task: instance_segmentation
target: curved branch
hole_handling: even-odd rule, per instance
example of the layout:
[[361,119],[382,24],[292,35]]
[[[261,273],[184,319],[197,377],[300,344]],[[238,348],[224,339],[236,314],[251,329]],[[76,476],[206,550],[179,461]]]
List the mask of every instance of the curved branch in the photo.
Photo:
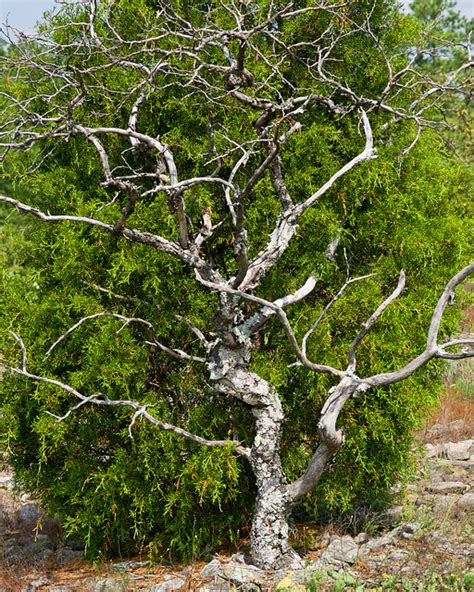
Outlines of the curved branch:
[[[392,384],[404,380],[432,359],[436,358],[453,359],[458,359],[474,357],[474,349],[465,351],[458,354],[452,354],[445,352],[443,348],[453,342],[440,346],[436,343],[443,313],[446,307],[453,297],[455,288],[468,277],[474,273],[474,262],[465,267],[459,272],[447,283],[443,292],[438,301],[433,313],[429,328],[426,347],[423,352],[400,369],[394,372],[378,374],[367,378],[362,379],[367,388],[371,388],[379,386]],[[456,340],[452,345],[459,345]]]
[[[221,281],[220,274],[216,271],[204,260],[195,253],[187,249],[183,249],[178,245],[160,236],[130,228],[122,228],[119,234],[130,241],[149,245],[159,250],[175,256],[182,261],[200,272],[204,276],[211,278],[215,281]],[[100,228],[112,234],[118,234],[115,226],[96,219],[84,216],[64,215],[55,215],[47,214],[36,208],[7,196],[0,195],[0,201],[11,205],[44,221],[52,222],[65,221],[79,222]]]
[[[250,457],[250,451],[246,448],[241,446],[239,442],[228,440],[208,440],[169,423],[159,420],[153,416],[146,410],[149,405],[142,405],[134,401],[128,400],[111,400],[100,394],[96,394],[89,396],[85,396],[76,389],[71,386],[60,381],[31,373],[27,370],[24,364],[22,368],[13,367],[0,361],[0,366],[13,373],[29,379],[55,386],[63,390],[76,397],[80,402],[69,410],[64,416],[57,416],[48,411],[47,413],[52,416],[59,422],[64,420],[74,411],[86,404],[93,404],[98,406],[117,407],[130,407],[136,411],[132,419],[132,426],[139,415],[152,424],[163,430],[172,432],[180,436],[196,442],[202,445],[213,448],[216,447],[229,446],[233,447],[238,454],[246,457]],[[18,335],[14,334],[15,339],[20,343],[25,357],[27,351],[26,350],[24,343]]]
[[396,288],[388,298],[383,302],[363,325],[361,330],[351,343],[348,354],[348,366],[347,370],[350,372],[354,372],[356,368],[356,350],[365,336],[383,312],[401,293],[405,286],[406,277],[403,269],[400,273],[399,280]]
[[177,359],[181,360],[205,363],[206,362],[205,358],[190,355],[183,351],[182,350],[168,347],[158,341],[155,337],[155,333],[153,325],[148,321],[144,319],[136,317],[127,317],[120,314],[107,312],[100,312],[82,318],[75,324],[71,327],[53,343],[44,356],[45,361],[60,342],[61,342],[68,336],[85,322],[100,317],[106,317],[118,319],[124,321],[124,323],[117,333],[121,332],[129,323],[134,322],[144,324],[149,330],[150,328],[153,337],[153,341],[146,340],[145,343],[152,346],[157,347],[171,356]]
[[[280,301],[271,302],[262,298],[241,291],[230,287],[226,284],[221,284],[210,282],[205,280],[196,273],[196,277],[201,284],[217,292],[224,292],[256,303],[273,311],[279,318],[282,324],[290,344],[291,348],[303,366],[318,372],[328,373],[340,378],[344,377],[345,373],[331,366],[316,364],[310,361],[300,348],[295,335],[285,312],[280,304],[286,305],[298,301],[293,298],[293,295],[285,298],[290,300],[280,299]],[[305,295],[314,287],[315,283],[314,278],[309,278],[303,288],[295,294],[298,294],[297,299],[301,299]],[[254,324],[247,326],[248,321],[233,330],[236,332],[249,333],[254,329]]]

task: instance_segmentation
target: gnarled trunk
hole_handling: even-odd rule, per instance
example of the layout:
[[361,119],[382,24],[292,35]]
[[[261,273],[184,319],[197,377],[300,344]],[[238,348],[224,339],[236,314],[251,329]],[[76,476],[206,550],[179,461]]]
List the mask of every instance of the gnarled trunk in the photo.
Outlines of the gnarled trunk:
[[280,456],[280,441],[281,423],[284,417],[280,401],[272,387],[267,383],[269,395],[267,406],[254,409],[256,434],[252,448],[250,461],[254,472],[258,493],[252,522],[250,539],[252,552],[252,560],[257,566],[268,569],[277,569],[295,567],[301,564],[301,560],[289,543],[289,533],[288,516],[292,505],[288,491],[286,479],[283,472]]

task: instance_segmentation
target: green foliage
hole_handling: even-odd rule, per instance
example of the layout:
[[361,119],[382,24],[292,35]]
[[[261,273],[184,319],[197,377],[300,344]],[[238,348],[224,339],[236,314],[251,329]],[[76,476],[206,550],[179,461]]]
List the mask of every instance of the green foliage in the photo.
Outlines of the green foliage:
[[351,592],[388,592],[392,591],[415,592],[469,592],[472,588],[472,574],[468,573],[463,576],[453,574],[441,575],[427,571],[419,578],[414,582],[412,578],[407,577],[399,578],[394,576],[385,578],[375,585],[367,584],[361,580],[359,580],[348,574],[340,573],[329,574],[322,572],[315,574],[305,587],[309,592],[315,592],[325,590],[336,592],[340,592],[344,591]]
[[[185,366],[147,343],[149,330],[140,324],[122,325],[117,319],[99,318],[83,324],[44,359],[44,354],[55,340],[82,317],[106,311],[150,320],[160,340],[195,355],[202,353],[194,334],[174,316],[178,313],[203,329],[213,327],[216,297],[197,285],[191,271],[170,255],[70,222],[52,226],[2,211],[4,221],[0,231],[2,273],[0,350],[8,361],[22,356],[9,331],[21,334],[29,352],[30,371],[59,379],[84,393],[147,403],[155,417],[211,439],[235,436],[248,446],[253,438],[252,418],[243,404],[216,396],[197,362]],[[258,295],[272,300],[299,288],[314,269],[319,279],[314,293],[287,313],[300,338],[346,279],[345,248],[352,275],[378,274],[351,287],[324,319],[308,344],[309,358],[336,366],[344,364],[348,346],[361,325],[393,288],[402,267],[408,276],[408,292],[387,312],[360,347],[358,372],[361,376],[396,369],[423,349],[431,311],[446,280],[466,261],[469,247],[465,220],[470,173],[446,149],[435,133],[427,132],[403,161],[398,156],[416,134],[409,121],[387,128],[388,115],[371,113],[374,135],[380,138],[378,159],[353,170],[302,217],[296,239],[277,267],[266,278]],[[91,556],[122,554],[145,548],[155,557],[192,559],[245,533],[255,494],[250,468],[229,449],[209,450],[137,420],[129,437],[132,410],[83,406],[60,423],[44,411],[63,417],[71,407],[71,397],[61,389],[5,374],[1,382],[1,436],[20,485],[38,494],[49,511],[63,519],[67,533],[81,535]],[[434,364],[406,382],[362,395],[347,405],[340,419],[347,440],[316,492],[307,495],[301,511],[314,516],[331,510],[344,511],[384,497],[393,482],[409,468],[410,434],[437,400],[441,367]],[[85,138],[72,136],[46,159],[32,173],[24,174],[37,154],[14,159],[2,170],[4,182],[15,181],[11,192],[52,213],[69,212],[113,223],[124,201],[103,208],[114,196],[103,184],[103,171],[93,146]],[[208,123],[219,126],[215,149],[222,154],[229,149],[228,136],[244,142],[252,136],[255,111],[235,110],[227,97],[211,105],[165,81],[143,108],[139,124],[171,146],[179,169],[186,174],[211,175],[216,163],[209,163]],[[294,359],[279,322],[273,319],[255,344],[253,369],[277,387],[286,413],[281,452],[288,478],[300,477],[318,442],[317,419],[332,382],[327,376],[287,367]],[[281,152],[288,187],[296,202],[305,199],[363,147],[356,114],[340,119],[316,107],[305,114],[305,134],[295,134]],[[86,125],[124,125],[134,97],[119,98],[124,89],[133,89],[138,77],[132,70],[98,66],[80,113]],[[339,45],[333,73],[375,97],[383,90],[385,71],[371,38],[351,35]],[[263,247],[275,223],[277,203],[268,179],[264,177],[255,187],[245,207],[251,257]],[[420,28],[412,17],[404,17],[389,2],[377,2],[373,8],[373,24],[390,53],[403,52],[420,39]],[[164,194],[155,194],[138,204],[132,221],[135,228],[178,239],[176,223]],[[113,4],[119,33],[130,39],[144,37],[155,17],[154,2],[124,0]],[[204,248],[207,259],[228,276],[235,274],[234,237],[226,220]],[[214,223],[225,218],[225,205],[218,191],[205,185],[190,191],[187,213],[197,228],[203,211],[210,207]],[[316,39],[327,25],[327,16],[308,11],[284,31],[288,39]],[[55,34],[65,47],[79,31],[80,8],[69,7],[57,17]],[[324,95],[325,87],[314,88],[299,66],[309,48],[303,45],[300,53],[284,63],[288,76],[299,88]],[[21,95],[48,89],[53,81],[39,76],[29,84],[9,81]],[[70,65],[94,61],[85,44],[81,51],[56,57]],[[104,140],[111,162],[119,162],[128,140]],[[197,23],[202,16],[197,2],[175,2],[176,7]],[[340,26],[365,18],[370,3],[360,0]],[[325,259],[325,249],[336,233],[342,243],[335,262]],[[258,82],[271,75],[265,60],[256,59],[251,68]],[[229,12],[216,5],[214,18],[219,27],[231,27]],[[454,309],[445,316],[443,333],[452,333],[459,317]],[[230,156],[221,158],[220,168],[228,174],[234,162]],[[255,21],[264,14],[269,2],[260,2],[254,12]],[[259,42],[263,54],[270,46],[264,34]],[[107,95],[99,90],[104,80],[114,92]],[[291,92],[275,83],[274,94]],[[240,172],[235,182],[245,186],[245,173]],[[34,108],[48,110],[38,97]],[[59,92],[56,101],[70,100]],[[147,155],[135,154],[136,164]],[[410,100],[402,91],[397,100]]]

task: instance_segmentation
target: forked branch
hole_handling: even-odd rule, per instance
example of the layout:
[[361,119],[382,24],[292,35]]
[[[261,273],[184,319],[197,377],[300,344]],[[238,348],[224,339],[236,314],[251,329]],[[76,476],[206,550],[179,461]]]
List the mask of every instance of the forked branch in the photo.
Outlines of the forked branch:
[[23,356],[22,368],[9,365],[0,360],[0,366],[13,373],[24,377],[33,380],[54,386],[72,395],[77,399],[79,399],[79,403],[69,409],[67,413],[61,416],[48,412],[48,414],[52,416],[59,422],[64,420],[74,411],[87,404],[110,407],[129,407],[135,411],[130,424],[129,431],[131,436],[131,428],[139,416],[152,424],[163,430],[172,432],[180,436],[205,446],[212,448],[226,446],[234,448],[237,453],[246,457],[250,456],[250,451],[238,442],[231,440],[208,440],[174,425],[160,420],[156,418],[147,411],[150,405],[146,405],[130,400],[112,400],[105,396],[99,393],[88,396],[84,395],[76,389],[69,385],[60,381],[31,373],[27,368],[26,347],[23,341],[19,335],[12,333],[13,336],[19,344],[22,350]]

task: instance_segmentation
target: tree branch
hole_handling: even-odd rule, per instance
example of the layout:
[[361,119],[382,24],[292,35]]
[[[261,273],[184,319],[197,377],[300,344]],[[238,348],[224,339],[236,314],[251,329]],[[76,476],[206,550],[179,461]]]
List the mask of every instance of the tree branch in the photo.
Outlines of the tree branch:
[[[474,262],[465,267],[459,272],[447,283],[445,288],[438,301],[433,313],[429,328],[426,347],[423,352],[400,369],[394,372],[378,374],[367,378],[362,379],[364,384],[369,388],[392,384],[404,380],[432,359],[437,358],[454,359],[460,359],[459,354],[451,354],[444,352],[443,348],[448,345],[438,346],[437,342],[437,338],[444,310],[454,295],[455,288],[468,277],[474,273]],[[474,357],[474,348],[460,354],[462,358]],[[456,339],[454,342],[447,342],[455,345],[460,345]]]
[[54,417],[57,421],[61,421],[65,419],[74,411],[86,404],[91,404],[99,406],[116,407],[130,407],[136,411],[132,419],[132,426],[139,415],[150,423],[166,431],[170,431],[180,436],[211,448],[215,447],[230,446],[239,454],[246,457],[250,457],[250,451],[239,443],[232,440],[208,440],[171,424],[162,421],[149,414],[147,410],[150,406],[141,404],[130,400],[111,400],[100,394],[95,394],[87,397],[74,388],[60,381],[42,376],[36,375],[29,372],[26,367],[26,348],[21,338],[15,334],[13,335],[20,345],[23,352],[23,368],[13,367],[5,363],[0,360],[0,365],[13,373],[29,379],[55,386],[74,396],[80,400],[79,404],[71,408],[65,415],[61,416],[54,415],[50,411],[48,414]]
[[351,343],[348,354],[348,365],[347,372],[354,372],[356,368],[356,350],[365,336],[383,312],[402,292],[405,286],[406,277],[403,269],[400,273],[399,280],[396,288],[388,298],[383,302],[363,325],[361,330]]

